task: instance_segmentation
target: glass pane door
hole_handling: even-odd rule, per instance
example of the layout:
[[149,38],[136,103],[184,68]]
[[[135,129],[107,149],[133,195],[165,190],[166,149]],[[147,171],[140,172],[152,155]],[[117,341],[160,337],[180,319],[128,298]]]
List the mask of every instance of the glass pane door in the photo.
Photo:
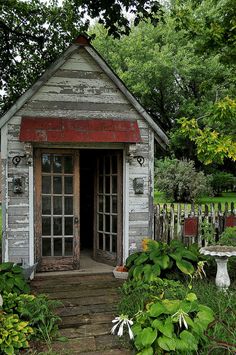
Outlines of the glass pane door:
[[117,254],[119,246],[119,241],[121,226],[121,221],[119,226],[117,221],[120,221],[121,213],[120,200],[121,202],[121,179],[120,158],[119,154],[106,154],[98,157],[97,164],[97,195],[96,199],[97,203],[96,220],[97,220],[96,251],[98,257],[104,261],[109,262],[113,264],[117,264]]
[[[36,187],[36,217],[36,230],[37,238],[36,245],[37,249],[36,252],[38,260],[40,260],[40,266],[41,270],[47,270],[70,269],[75,267],[75,260],[78,260],[79,222],[79,190],[78,155],[74,153],[62,153],[58,151],[39,151],[38,156],[35,175],[40,174],[40,178],[37,178]],[[39,208],[41,213],[39,214]]]
[[74,177],[73,164],[73,155],[62,155],[43,153],[41,157],[42,181],[42,247],[41,249],[43,257],[53,256],[54,257],[65,257],[73,255],[73,238],[74,234],[73,211],[73,181]]

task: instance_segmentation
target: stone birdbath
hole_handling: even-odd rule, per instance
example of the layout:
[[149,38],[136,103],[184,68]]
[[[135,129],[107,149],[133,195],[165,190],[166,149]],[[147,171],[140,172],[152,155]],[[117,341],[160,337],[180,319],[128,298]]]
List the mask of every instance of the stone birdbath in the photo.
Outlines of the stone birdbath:
[[222,289],[227,289],[230,285],[230,279],[228,273],[227,266],[228,258],[232,256],[236,256],[236,247],[230,246],[212,245],[210,246],[203,247],[200,249],[200,253],[206,255],[212,256],[214,257],[217,264],[217,268],[216,281],[215,279],[216,286]]

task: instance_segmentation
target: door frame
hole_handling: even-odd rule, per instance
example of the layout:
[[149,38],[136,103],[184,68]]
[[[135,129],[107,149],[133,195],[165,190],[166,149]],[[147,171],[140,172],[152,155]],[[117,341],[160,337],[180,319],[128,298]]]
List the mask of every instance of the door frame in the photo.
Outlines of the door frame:
[[[34,152],[35,168],[34,166],[35,200],[34,206],[35,210],[34,216],[35,220],[35,256],[38,263],[38,269],[41,271],[67,270],[78,269],[80,260],[80,200],[79,196],[80,190],[80,176],[79,149],[42,148],[35,148]],[[73,257],[60,257],[56,256],[50,257],[42,257],[41,236],[42,238],[42,205],[41,192],[42,182],[41,159],[41,155],[44,153],[63,155],[69,154],[74,156],[74,169],[73,173],[74,177],[73,182],[73,195],[74,199],[73,204],[73,223],[74,227],[73,250]],[[75,221],[75,217],[77,217],[77,221]]]

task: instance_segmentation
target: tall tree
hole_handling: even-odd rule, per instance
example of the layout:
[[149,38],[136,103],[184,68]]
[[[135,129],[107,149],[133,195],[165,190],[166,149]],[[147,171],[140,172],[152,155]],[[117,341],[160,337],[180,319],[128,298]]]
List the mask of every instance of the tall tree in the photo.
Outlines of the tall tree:
[[[172,146],[178,157],[182,156],[189,157],[196,160],[196,154],[203,148],[199,146],[200,139],[191,139],[186,130],[179,129],[178,121],[182,116],[190,120],[196,119],[200,129],[207,137],[207,132],[212,132],[213,136],[219,138],[220,142],[227,141],[228,145],[235,141],[235,125],[236,119],[235,106],[236,88],[235,83],[236,61],[234,61],[235,49],[235,12],[231,7],[235,8],[236,3],[229,0],[192,0],[182,1],[171,1],[164,14],[163,19],[156,28],[149,24],[140,24],[137,28],[133,28],[129,37],[122,37],[120,41],[107,38],[105,31],[98,26],[94,30],[97,34],[94,43],[125,82],[156,120],[160,124],[171,133]],[[224,157],[235,158],[232,149],[225,155],[221,144],[221,160],[217,156],[209,158],[209,154],[198,155],[199,160],[206,164],[214,161],[221,162]],[[209,148],[214,150],[216,146],[211,146],[208,140]],[[205,126],[209,131],[204,131]],[[217,130],[221,132],[220,136]]]
[[160,6],[158,2],[154,0],[98,0],[94,1],[80,0],[64,0],[61,6],[59,6],[57,0],[51,0],[47,3],[36,0],[0,0],[0,49],[1,53],[0,76],[0,89],[3,93],[0,102],[0,108],[3,112],[10,107],[13,102],[40,76],[45,69],[65,48],[80,32],[88,29],[90,21],[88,15],[92,18],[99,17],[99,21],[107,28],[109,33],[117,37],[121,34],[128,34],[130,30],[130,24],[125,15],[124,10],[129,11],[134,15],[136,25],[143,19],[149,19],[154,23],[158,22],[158,17]]

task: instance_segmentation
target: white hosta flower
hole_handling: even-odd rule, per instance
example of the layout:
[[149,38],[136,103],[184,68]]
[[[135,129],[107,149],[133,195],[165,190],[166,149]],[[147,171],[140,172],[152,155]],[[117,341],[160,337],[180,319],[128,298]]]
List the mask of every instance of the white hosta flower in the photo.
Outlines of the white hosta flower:
[[3,303],[3,299],[0,293],[0,307],[2,307]]
[[179,310],[173,315],[172,314],[172,318],[176,317],[179,323],[180,328],[182,328],[182,324],[184,325],[186,329],[188,329],[188,325],[185,319],[186,315],[187,316],[189,315],[181,309]]
[[[134,325],[133,324],[133,321],[129,319],[128,318],[126,315],[120,315],[120,316],[115,318],[112,322],[113,323],[117,323],[112,327],[111,332],[111,334],[115,334],[116,330],[118,329],[117,335],[120,337],[123,335],[124,327],[125,326],[129,327],[128,328],[128,331],[130,339],[133,339],[134,337],[133,333],[130,326]],[[119,326],[119,330],[118,328]]]

